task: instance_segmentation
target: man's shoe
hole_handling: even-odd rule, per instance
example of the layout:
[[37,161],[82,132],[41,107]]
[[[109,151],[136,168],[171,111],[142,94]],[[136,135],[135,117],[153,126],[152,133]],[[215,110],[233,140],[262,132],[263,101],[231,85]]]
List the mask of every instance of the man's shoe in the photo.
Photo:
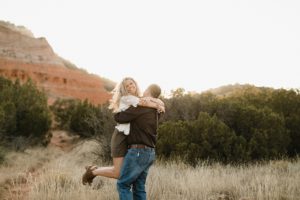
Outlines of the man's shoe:
[[86,185],[87,182],[90,186],[92,184],[93,180],[93,179],[97,176],[93,174],[92,171],[98,167],[94,166],[86,166],[85,169],[86,167],[86,172],[83,174],[82,179],[82,184],[85,185]]

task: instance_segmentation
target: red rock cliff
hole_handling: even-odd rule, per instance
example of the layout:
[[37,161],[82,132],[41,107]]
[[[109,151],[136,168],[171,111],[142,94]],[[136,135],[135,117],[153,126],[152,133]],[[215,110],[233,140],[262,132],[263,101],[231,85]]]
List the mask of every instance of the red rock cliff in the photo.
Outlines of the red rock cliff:
[[45,90],[49,98],[48,102],[51,104],[56,98],[74,98],[83,100],[87,99],[94,104],[101,104],[108,101],[110,94],[104,87],[104,81],[98,76],[89,74],[79,69],[70,66],[72,65],[55,54],[45,38],[34,38],[31,32],[22,27],[17,27],[8,23],[0,21],[0,75],[13,80],[19,78],[21,82],[25,82],[30,77],[37,85],[41,89]]

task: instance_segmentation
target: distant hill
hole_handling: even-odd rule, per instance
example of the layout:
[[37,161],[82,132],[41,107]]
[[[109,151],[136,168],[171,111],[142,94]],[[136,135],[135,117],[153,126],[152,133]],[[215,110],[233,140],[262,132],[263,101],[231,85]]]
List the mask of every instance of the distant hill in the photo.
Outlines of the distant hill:
[[84,70],[80,69],[69,61],[56,55],[52,48],[45,38],[35,38],[31,31],[22,26],[16,26],[13,24],[8,22],[0,21],[0,75],[15,81],[17,78],[22,82],[24,82],[30,78],[37,84],[39,88],[45,90],[49,98],[49,105],[58,98],[73,99],[87,99],[94,104],[101,104],[108,101],[110,97],[110,90],[115,84],[113,81],[88,73]]
[[237,84],[231,84],[223,86],[221,86],[217,88],[210,89],[204,92],[209,92],[215,95],[222,97],[226,97],[247,91],[251,91],[251,92],[255,93],[263,91],[270,91],[274,90],[273,88],[265,87],[258,87],[254,85],[246,84],[241,84],[235,83]]

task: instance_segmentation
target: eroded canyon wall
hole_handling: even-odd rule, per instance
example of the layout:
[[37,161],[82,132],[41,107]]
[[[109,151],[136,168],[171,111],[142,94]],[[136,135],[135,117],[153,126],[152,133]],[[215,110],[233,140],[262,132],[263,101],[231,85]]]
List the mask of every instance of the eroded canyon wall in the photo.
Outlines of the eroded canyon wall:
[[30,78],[36,83],[39,88],[45,91],[49,98],[48,102],[50,104],[58,98],[73,98],[82,100],[87,99],[94,104],[101,104],[107,102],[110,97],[110,93],[105,89],[103,80],[99,77],[88,73],[80,69],[76,68],[69,62],[57,56],[45,38],[35,38],[31,33],[31,32],[23,27],[17,27],[8,23],[0,21],[0,75],[13,80],[20,79],[21,82],[24,82]]

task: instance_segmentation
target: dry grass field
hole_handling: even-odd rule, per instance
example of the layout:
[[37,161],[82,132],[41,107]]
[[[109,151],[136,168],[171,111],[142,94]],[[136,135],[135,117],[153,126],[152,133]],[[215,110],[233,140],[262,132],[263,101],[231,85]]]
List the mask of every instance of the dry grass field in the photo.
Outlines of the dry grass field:
[[[262,200],[266,199],[271,200],[296,200],[300,199],[300,159],[293,161],[271,161],[267,163],[248,166],[225,166],[220,164],[208,165],[204,163],[194,168],[186,165],[180,162],[173,162],[165,163],[161,161],[157,161],[150,171],[147,181],[147,185],[148,199],[153,200],[240,200]],[[22,153],[11,153],[7,156],[7,160],[4,165],[0,166],[0,199],[7,200],[23,199],[36,200],[112,200],[118,199],[115,180],[97,177],[92,186],[83,186],[81,183],[81,177],[84,171],[84,166],[88,164],[92,164],[95,159],[95,155],[91,153],[98,145],[93,142],[85,142],[77,146],[67,153],[55,147],[29,149]]]

